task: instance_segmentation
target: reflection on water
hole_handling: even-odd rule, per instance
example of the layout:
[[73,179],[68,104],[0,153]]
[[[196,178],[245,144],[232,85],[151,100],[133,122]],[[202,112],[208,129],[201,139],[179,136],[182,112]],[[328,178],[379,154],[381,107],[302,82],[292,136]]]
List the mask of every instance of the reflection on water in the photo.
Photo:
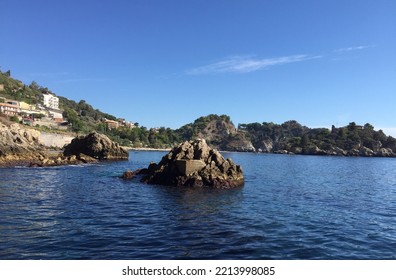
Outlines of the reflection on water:
[[225,154],[244,167],[246,182],[244,187],[231,190],[194,189],[144,185],[138,182],[124,181],[118,178],[124,170],[146,167],[150,161],[159,161],[164,153],[156,152],[131,152],[130,161],[94,165],[39,168],[0,169],[0,259],[247,259],[396,259],[396,159],[293,156],[232,153]]

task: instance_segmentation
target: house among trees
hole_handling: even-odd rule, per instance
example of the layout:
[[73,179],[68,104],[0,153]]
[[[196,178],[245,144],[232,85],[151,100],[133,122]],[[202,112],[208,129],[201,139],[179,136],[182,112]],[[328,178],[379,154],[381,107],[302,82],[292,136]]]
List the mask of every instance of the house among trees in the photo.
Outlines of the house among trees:
[[134,123],[124,120],[126,119],[120,118],[118,120],[119,126],[127,127],[128,128],[132,128],[136,127]]
[[107,127],[107,128],[111,130],[112,129],[116,129],[120,127],[123,127],[132,128],[136,127],[134,123],[127,121],[126,120],[121,118],[116,120],[112,120],[105,118],[103,118],[102,121]]
[[117,121],[106,119],[105,120],[104,118],[103,123],[107,125],[108,129],[117,129],[119,126],[119,122]]

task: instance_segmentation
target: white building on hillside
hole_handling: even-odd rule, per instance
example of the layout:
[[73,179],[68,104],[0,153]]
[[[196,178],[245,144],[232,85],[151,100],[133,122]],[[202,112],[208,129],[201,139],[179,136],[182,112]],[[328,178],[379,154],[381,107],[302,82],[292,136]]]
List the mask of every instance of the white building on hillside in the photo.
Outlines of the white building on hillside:
[[54,109],[59,109],[59,98],[54,95],[50,93],[43,93],[41,97],[41,99],[45,107],[48,107]]

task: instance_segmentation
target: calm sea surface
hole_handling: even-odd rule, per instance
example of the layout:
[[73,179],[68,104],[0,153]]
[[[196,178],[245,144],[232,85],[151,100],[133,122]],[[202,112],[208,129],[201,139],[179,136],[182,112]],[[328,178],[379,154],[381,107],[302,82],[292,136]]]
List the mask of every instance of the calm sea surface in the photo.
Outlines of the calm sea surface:
[[190,189],[145,185],[138,182],[124,181],[118,178],[125,170],[146,167],[150,161],[159,161],[164,152],[131,152],[129,161],[94,165],[41,168],[26,168],[0,169],[0,259],[396,259],[396,159],[272,155],[241,153],[224,153],[243,167],[246,180],[244,188],[229,190]]

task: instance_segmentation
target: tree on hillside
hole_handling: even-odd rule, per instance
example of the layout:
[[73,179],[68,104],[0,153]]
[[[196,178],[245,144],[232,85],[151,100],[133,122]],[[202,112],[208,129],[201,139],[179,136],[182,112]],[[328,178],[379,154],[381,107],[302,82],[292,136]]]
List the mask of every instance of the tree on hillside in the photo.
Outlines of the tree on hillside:
[[373,131],[374,129],[374,128],[370,123],[366,123],[364,126],[364,129],[369,131]]
[[70,109],[66,108],[63,113],[63,117],[68,120],[68,121],[72,126],[72,130],[76,132],[79,132],[83,130],[84,126],[83,122],[80,120],[77,114],[74,110]]
[[354,131],[356,128],[356,123],[354,122],[353,122],[349,123],[349,125],[347,127],[349,131]]
[[310,142],[309,138],[307,134],[304,134],[301,139],[301,146],[303,147],[307,147],[310,143]]
[[38,90],[39,89],[39,85],[36,83],[38,82],[32,81],[30,85],[29,86],[30,89],[34,90]]

